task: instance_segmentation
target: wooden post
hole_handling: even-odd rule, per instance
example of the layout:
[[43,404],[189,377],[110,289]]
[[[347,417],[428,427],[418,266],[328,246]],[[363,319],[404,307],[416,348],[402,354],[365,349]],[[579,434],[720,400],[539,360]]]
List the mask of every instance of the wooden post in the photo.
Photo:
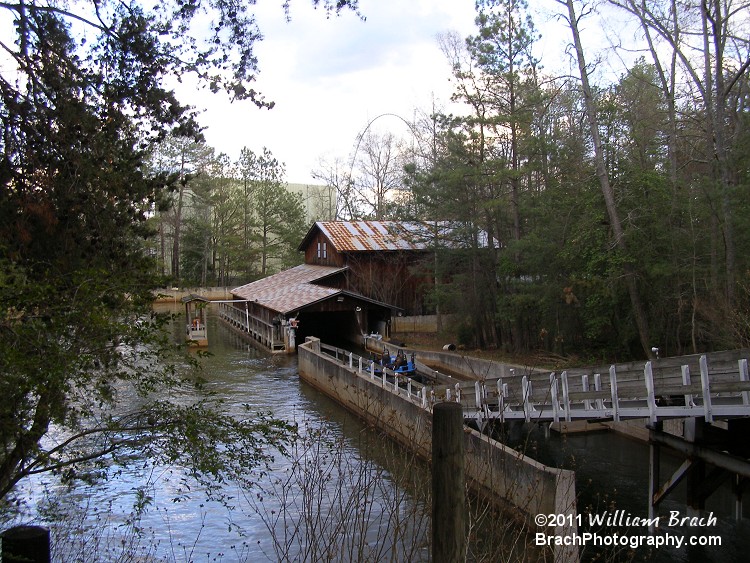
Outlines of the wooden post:
[[[649,433],[649,456],[650,460],[649,473],[649,481],[648,496],[649,500],[648,509],[648,519],[653,520],[658,513],[656,497],[661,487],[660,466],[660,445],[654,442],[651,437],[654,432],[663,432],[663,421],[658,421],[654,424],[650,426]],[[655,531],[654,525],[650,525],[649,532],[653,534]]]
[[50,563],[50,534],[48,529],[38,526],[23,525],[11,528],[0,534],[3,549],[0,553],[0,561],[7,563],[21,562],[34,563]]
[[463,419],[463,409],[459,403],[451,402],[444,402],[434,405],[433,412],[432,452],[432,562],[437,563],[465,562],[466,523],[465,466]]
[[[700,515],[700,511],[705,509],[705,498],[701,492],[701,486],[706,477],[706,467],[705,460],[698,457],[693,462],[686,476],[687,504],[687,513],[690,517]],[[691,443],[704,446],[705,431],[708,424],[705,420],[694,417],[684,419],[683,436],[685,440]]]

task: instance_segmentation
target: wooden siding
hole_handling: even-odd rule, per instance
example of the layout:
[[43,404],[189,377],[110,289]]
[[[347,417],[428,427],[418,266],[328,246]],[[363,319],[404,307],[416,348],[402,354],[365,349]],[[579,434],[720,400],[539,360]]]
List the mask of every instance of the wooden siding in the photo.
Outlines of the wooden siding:
[[[389,239],[388,247],[382,242],[382,247],[366,250],[358,247],[368,248],[362,240],[357,244],[352,243],[343,250],[336,247],[323,230],[317,225],[310,232],[303,242],[306,264],[323,266],[346,267],[345,282],[338,279],[322,279],[319,284],[361,294],[371,299],[395,306],[407,314],[424,314],[430,312],[425,305],[425,295],[432,284],[432,276],[419,266],[432,255],[430,250]],[[372,244],[378,243],[378,238],[366,239]]]
[[341,267],[345,265],[345,260],[342,254],[337,251],[331,242],[327,239],[323,233],[319,232],[310,240],[309,244],[305,249],[305,263],[317,265]]
[[424,313],[424,294],[430,283],[430,279],[419,272],[419,264],[424,256],[421,252],[380,252],[347,254],[346,258],[348,290],[362,294],[375,300],[391,304],[410,314]]

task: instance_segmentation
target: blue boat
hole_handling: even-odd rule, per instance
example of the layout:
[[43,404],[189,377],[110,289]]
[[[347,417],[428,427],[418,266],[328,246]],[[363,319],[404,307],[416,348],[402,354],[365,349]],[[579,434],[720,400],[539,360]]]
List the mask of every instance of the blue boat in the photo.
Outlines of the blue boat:
[[394,373],[397,375],[402,375],[408,377],[413,377],[416,373],[414,354],[413,352],[409,358],[404,352],[400,351],[395,355],[392,355],[385,349],[382,355],[374,360],[374,368],[375,374],[382,375],[384,366],[387,369],[389,374]]

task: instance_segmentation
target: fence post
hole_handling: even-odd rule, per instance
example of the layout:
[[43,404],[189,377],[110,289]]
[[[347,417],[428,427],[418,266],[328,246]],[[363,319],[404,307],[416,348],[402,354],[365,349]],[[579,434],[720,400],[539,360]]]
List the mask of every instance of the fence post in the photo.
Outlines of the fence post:
[[0,554],[0,561],[7,563],[18,563],[22,562],[33,563],[50,563],[50,534],[48,529],[39,526],[21,525],[5,530],[0,536],[2,546]]
[[432,453],[432,562],[437,563],[456,563],[465,561],[466,525],[465,466],[463,419],[463,409],[459,403],[451,402],[443,402],[435,405],[433,409]]

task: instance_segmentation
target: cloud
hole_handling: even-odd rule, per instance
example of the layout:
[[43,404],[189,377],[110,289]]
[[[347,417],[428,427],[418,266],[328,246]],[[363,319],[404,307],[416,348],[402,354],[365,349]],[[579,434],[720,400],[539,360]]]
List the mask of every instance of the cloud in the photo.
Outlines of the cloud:
[[[319,9],[314,9],[309,2],[299,1],[292,5],[292,21],[287,24],[277,14],[269,13],[267,8],[258,16],[261,27],[265,27],[266,43],[262,46],[261,64],[274,58],[283,46],[288,46],[285,55],[294,57],[292,75],[297,79],[317,79],[367,71],[395,61],[426,42],[431,42],[437,32],[451,27],[456,21],[455,15],[461,10],[473,15],[473,3],[459,0],[422,2],[382,0],[360,2],[366,21],[347,11],[336,17],[324,19]],[[470,18],[463,17],[463,24]]]
[[[191,103],[206,109],[201,122],[207,126],[206,137],[210,145],[234,159],[245,145],[256,152],[267,146],[287,167],[287,181],[314,183],[311,173],[323,156],[347,158],[359,134],[371,119],[385,113],[393,113],[409,120],[416,106],[429,111],[433,96],[447,103],[450,93],[450,70],[437,44],[437,33],[454,30],[463,36],[473,33],[474,0],[359,0],[366,22],[349,12],[327,19],[322,9],[313,9],[310,0],[295,0],[291,5],[291,22],[287,23],[280,2],[259,2],[254,9],[264,39],[257,47],[260,70],[256,87],[277,106],[271,110],[259,110],[249,103],[230,104],[223,96],[190,91]],[[408,135],[408,130],[398,119],[383,121],[383,127],[392,127],[397,135]]]

